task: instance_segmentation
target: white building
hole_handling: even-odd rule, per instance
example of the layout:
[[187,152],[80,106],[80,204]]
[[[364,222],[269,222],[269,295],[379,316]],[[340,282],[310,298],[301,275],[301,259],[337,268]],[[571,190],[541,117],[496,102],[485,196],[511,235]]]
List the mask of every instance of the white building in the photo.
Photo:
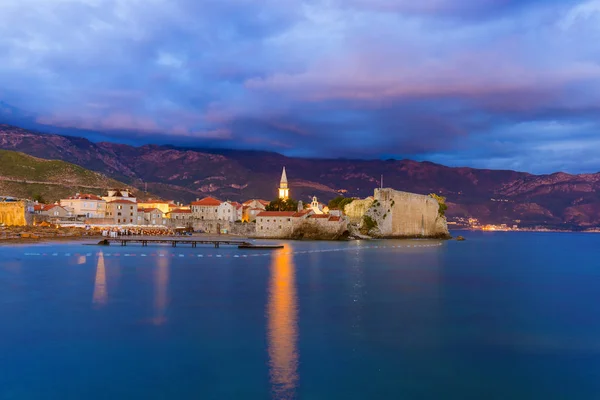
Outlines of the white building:
[[100,197],[92,194],[82,194],[78,193],[74,196],[60,200],[60,206],[65,208],[74,216],[83,216],[89,218],[104,218],[106,211],[106,201]]
[[250,199],[252,200],[248,200],[243,203],[243,206],[246,206],[250,208],[255,208],[265,210],[266,206],[271,202],[265,200],[259,199]]
[[138,209],[138,225],[166,225],[167,220],[165,214],[160,209],[156,208],[146,208],[142,209]]
[[61,206],[57,204],[38,204],[34,206],[34,213],[51,217],[56,218],[64,218],[70,216],[70,212],[66,208]]
[[218,206],[217,211],[217,219],[219,220],[232,222],[241,221],[243,217],[243,206],[239,203],[235,202],[225,201]]
[[324,214],[323,207],[324,209],[324,205],[318,202],[318,200],[316,196],[313,196],[310,208],[315,214],[319,215]]

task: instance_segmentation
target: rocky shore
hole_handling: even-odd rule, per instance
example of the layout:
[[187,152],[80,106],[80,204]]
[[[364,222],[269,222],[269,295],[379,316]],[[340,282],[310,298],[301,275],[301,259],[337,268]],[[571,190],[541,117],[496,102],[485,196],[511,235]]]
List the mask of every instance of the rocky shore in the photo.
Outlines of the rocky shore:
[[42,240],[54,240],[69,239],[86,238],[101,237],[100,233],[95,231],[87,230],[84,228],[67,227],[21,226],[12,226],[8,227],[0,227],[0,243],[5,242],[28,242]]

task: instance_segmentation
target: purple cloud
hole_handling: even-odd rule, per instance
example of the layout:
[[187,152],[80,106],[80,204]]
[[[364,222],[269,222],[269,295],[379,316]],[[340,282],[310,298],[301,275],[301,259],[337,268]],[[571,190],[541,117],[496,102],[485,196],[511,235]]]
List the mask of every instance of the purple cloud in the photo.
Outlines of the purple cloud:
[[595,133],[600,124],[597,104],[600,100],[600,55],[595,44],[600,40],[600,1],[426,0],[418,2],[399,0],[310,0],[210,1],[178,0],[64,0],[53,2],[41,0],[4,0],[0,5],[0,97],[2,101],[36,115],[38,124],[100,132],[116,140],[272,149],[291,155],[326,157],[410,157],[460,165],[523,169],[540,173],[562,168],[572,172],[600,170],[600,160],[592,154],[600,149]]

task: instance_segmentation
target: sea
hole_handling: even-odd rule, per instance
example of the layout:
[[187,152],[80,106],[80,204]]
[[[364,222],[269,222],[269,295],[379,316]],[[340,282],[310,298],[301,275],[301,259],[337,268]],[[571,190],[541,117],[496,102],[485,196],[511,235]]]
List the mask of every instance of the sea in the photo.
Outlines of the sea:
[[466,241],[406,240],[330,242],[286,241],[282,250],[242,250],[234,247],[94,246],[82,242],[0,245],[0,399],[404,399],[501,399],[600,399],[600,234],[572,233],[498,232],[453,232],[465,236]]

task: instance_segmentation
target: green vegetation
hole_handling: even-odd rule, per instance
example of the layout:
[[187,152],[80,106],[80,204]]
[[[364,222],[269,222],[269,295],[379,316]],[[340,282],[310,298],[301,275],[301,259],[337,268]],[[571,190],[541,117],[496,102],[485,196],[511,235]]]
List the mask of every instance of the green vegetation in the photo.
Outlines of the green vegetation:
[[40,193],[37,193],[32,196],[32,200],[33,200],[40,203],[45,203],[45,199],[44,198]]
[[377,227],[377,222],[367,215],[363,215],[362,225],[359,231],[363,234],[367,235],[372,229]]
[[4,150],[0,150],[0,175],[13,179],[26,181],[56,182],[62,179],[75,180],[75,184],[81,184],[92,185],[106,182],[108,179],[100,174],[88,170],[79,166],[62,161],[41,159],[17,152]]
[[298,207],[298,202],[292,199],[288,199],[284,200],[277,198],[270,202],[266,207],[266,211],[297,211]]
[[0,150],[0,193],[22,198],[27,198],[43,202],[53,202],[79,192],[96,194],[101,195],[108,187],[124,187],[124,184],[76,165],[56,160],[45,160],[14,151]]
[[433,198],[437,201],[439,205],[438,212],[439,216],[445,216],[445,213],[448,207],[446,203],[445,204],[446,198],[438,195],[434,193],[431,193],[429,196]]
[[343,211],[345,206],[351,203],[356,199],[352,198],[348,198],[341,196],[339,196],[329,201],[328,205],[329,209],[338,209]]

